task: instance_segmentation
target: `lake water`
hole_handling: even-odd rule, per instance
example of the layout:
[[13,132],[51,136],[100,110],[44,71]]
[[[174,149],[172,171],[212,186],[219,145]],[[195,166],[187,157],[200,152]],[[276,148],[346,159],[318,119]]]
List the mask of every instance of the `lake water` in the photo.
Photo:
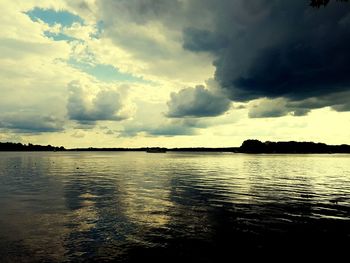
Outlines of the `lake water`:
[[0,157],[0,262],[143,262],[149,259],[162,262],[190,260],[194,262],[223,262],[226,256],[272,255],[277,251],[288,255],[345,253],[350,248],[350,155],[253,155],[222,153],[170,153],[116,152],[83,152],[31,153],[1,152]]

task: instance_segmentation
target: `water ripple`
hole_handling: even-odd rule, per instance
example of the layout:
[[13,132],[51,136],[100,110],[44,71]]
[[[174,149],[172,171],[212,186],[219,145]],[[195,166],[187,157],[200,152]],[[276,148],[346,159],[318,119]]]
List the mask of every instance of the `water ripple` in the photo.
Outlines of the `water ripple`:
[[4,262],[77,262],[118,260],[122,262],[139,261],[145,256],[155,259],[166,259],[180,260],[184,258],[216,262],[218,258],[231,254],[233,249],[237,252],[250,251],[261,252],[292,249],[303,253],[325,248],[330,252],[349,245],[350,230],[350,155],[266,155],[175,153],[164,154],[96,152],[66,153],[0,153],[0,256]]

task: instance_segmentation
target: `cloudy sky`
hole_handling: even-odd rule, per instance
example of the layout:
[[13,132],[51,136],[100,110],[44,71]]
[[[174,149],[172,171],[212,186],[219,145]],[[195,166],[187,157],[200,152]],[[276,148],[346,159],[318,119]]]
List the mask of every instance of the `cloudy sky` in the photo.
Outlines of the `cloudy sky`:
[[350,3],[331,1],[327,7],[311,8],[307,0],[288,1],[246,0],[52,0],[39,1],[0,0],[0,105],[0,141],[60,145],[67,147],[125,147],[158,146],[174,147],[187,146],[239,146],[244,139],[317,141],[331,144],[350,143]]

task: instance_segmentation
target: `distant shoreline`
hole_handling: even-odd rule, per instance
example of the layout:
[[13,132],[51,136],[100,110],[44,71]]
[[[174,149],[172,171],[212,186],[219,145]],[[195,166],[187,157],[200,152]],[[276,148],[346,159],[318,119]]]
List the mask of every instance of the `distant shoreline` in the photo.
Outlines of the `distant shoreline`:
[[0,151],[23,151],[28,152],[32,151],[39,152],[51,152],[74,151],[92,151],[127,152],[152,152],[156,153],[173,152],[221,152],[236,153],[259,154],[257,153],[266,154],[322,154],[345,153],[350,153],[350,145],[343,144],[341,145],[328,145],[323,143],[290,141],[286,142],[262,142],[258,140],[253,140],[245,140],[240,147],[181,147],[177,148],[155,147],[125,148],[118,148],[114,147],[108,148],[97,148],[93,147],[83,148],[75,148],[67,149],[62,146],[58,147],[49,145],[45,146],[39,145],[15,143],[8,142],[4,143],[0,143]]

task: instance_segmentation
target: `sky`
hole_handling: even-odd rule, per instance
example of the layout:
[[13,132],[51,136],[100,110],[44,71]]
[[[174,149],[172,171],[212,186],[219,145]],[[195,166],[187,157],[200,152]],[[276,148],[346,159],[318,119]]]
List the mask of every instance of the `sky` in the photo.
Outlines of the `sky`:
[[135,147],[152,146],[175,147],[222,147],[239,146],[246,139],[258,139],[264,141],[312,141],[333,144],[350,143],[350,3],[331,1],[326,7],[312,8],[307,0],[287,1],[269,0],[50,0],[40,1],[0,0],[1,15],[0,20],[0,141],[55,145],[69,147]]

